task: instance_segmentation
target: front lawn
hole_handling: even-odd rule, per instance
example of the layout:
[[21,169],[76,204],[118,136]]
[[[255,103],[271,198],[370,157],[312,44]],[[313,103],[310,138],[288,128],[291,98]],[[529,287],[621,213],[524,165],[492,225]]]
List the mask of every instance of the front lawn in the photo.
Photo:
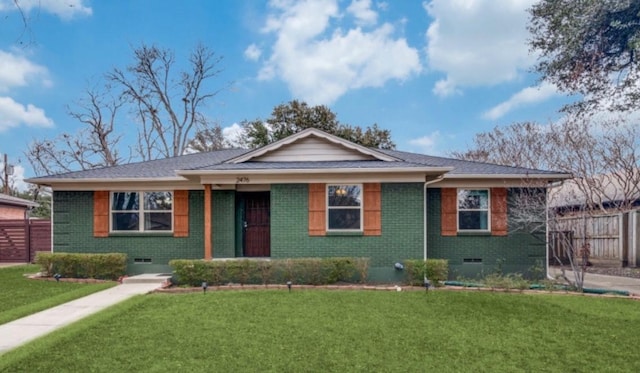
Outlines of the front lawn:
[[638,341],[637,332],[640,322],[639,303],[631,300],[542,294],[537,295],[476,292],[434,291],[430,292],[302,291],[271,290],[267,291],[225,291],[174,295],[158,294],[139,296],[2,356],[0,371],[97,372],[132,371],[159,372],[326,372],[330,371],[343,372],[489,372],[563,372],[640,371],[640,360],[636,359],[632,348]]
[[8,322],[43,310],[113,286],[116,282],[86,284],[88,283],[59,282],[29,279],[23,275],[37,273],[41,268],[36,265],[22,265],[13,267],[0,268],[0,324]]

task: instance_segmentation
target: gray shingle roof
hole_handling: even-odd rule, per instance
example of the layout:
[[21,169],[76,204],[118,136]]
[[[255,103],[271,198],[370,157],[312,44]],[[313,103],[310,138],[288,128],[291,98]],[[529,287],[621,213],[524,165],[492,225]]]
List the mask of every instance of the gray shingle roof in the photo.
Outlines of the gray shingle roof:
[[40,180],[55,180],[64,181],[96,179],[125,179],[180,178],[175,172],[180,170],[199,171],[254,170],[320,169],[325,168],[367,168],[376,169],[441,167],[454,167],[449,174],[460,175],[557,175],[557,172],[499,165],[432,156],[393,150],[376,150],[383,153],[402,160],[403,161],[332,161],[312,162],[308,161],[294,162],[264,162],[224,163],[228,161],[250,151],[245,149],[230,149],[203,153],[198,153],[169,158],[82,171],[72,172],[30,179],[27,181],[36,183]]
[[39,179],[52,179],[69,180],[92,179],[131,178],[167,178],[176,177],[176,170],[187,169],[196,169],[222,163],[229,159],[236,157],[249,151],[245,149],[228,149],[216,151],[190,154],[174,157],[149,161],[131,163],[117,166],[100,168],[96,169],[72,172],[29,179],[36,184]]
[[424,166],[441,167],[454,167],[450,174],[461,174],[512,175],[538,175],[551,174],[556,175],[560,172],[553,171],[532,169],[520,167],[505,166],[495,164],[440,157],[394,150],[377,150],[383,153],[402,159],[407,162],[419,164]]

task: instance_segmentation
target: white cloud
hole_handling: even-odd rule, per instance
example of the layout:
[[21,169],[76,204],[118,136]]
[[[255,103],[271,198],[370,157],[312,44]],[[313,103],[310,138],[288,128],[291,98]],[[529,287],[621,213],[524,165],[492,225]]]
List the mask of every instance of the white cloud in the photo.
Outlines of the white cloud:
[[0,50],[0,92],[6,92],[11,88],[25,86],[33,79],[38,78],[42,79],[41,83],[46,86],[52,85],[48,78],[48,70],[44,67],[30,61],[25,57]]
[[[82,0],[21,0],[17,2],[19,5],[21,10],[26,14],[33,10],[37,12],[44,12],[51,13],[65,20],[70,20],[78,16],[88,16],[92,15],[92,8],[85,5],[86,1]],[[19,11],[14,0],[0,0],[0,12],[4,12]]]
[[260,57],[262,52],[260,48],[254,44],[251,44],[245,49],[244,54],[245,58],[254,61],[258,60]]
[[[276,40],[270,57],[259,72],[258,79],[265,80],[279,78],[285,81],[294,96],[314,105],[331,103],[350,90],[368,87],[378,87],[393,79],[404,80],[421,71],[421,66],[417,50],[408,46],[405,38],[394,38],[394,27],[387,23],[374,28],[370,31],[363,31],[360,27],[344,28],[330,26],[332,22],[347,22],[349,18],[339,13],[337,0],[311,0],[303,2],[282,0],[269,3],[273,10],[262,31],[276,34]],[[371,20],[371,16],[365,16],[361,9],[366,9],[357,2],[358,16],[354,18],[356,23],[365,19]],[[370,10],[370,4],[365,1],[366,8]]]
[[373,10],[371,8],[371,0],[353,0],[347,9],[347,12],[351,13],[356,19],[356,23],[361,26],[374,25],[377,23],[377,18],[378,14]]
[[241,147],[243,133],[242,128],[239,124],[235,123],[228,127],[222,128],[222,133],[225,140],[233,147]]
[[435,131],[430,134],[415,139],[409,140],[409,144],[418,152],[426,154],[435,155],[441,153],[436,149],[442,140],[442,137],[439,131]]
[[523,89],[509,98],[508,100],[497,105],[483,114],[484,119],[497,120],[516,108],[529,104],[538,103],[546,100],[560,94],[554,85],[544,82],[537,87],[528,87]]
[[514,0],[506,1],[484,0],[435,0],[423,3],[426,11],[434,20],[428,29],[426,35],[428,45],[426,50],[430,69],[441,72],[447,76],[436,83],[433,91],[436,95],[447,96],[461,92],[461,87],[478,86],[489,86],[517,79],[535,60],[535,56],[529,53],[526,41],[528,34],[526,27],[528,20],[527,8],[534,4],[536,0]]
[[53,120],[46,116],[44,110],[31,104],[27,104],[26,107],[9,97],[0,97],[0,133],[10,128],[18,126],[22,124],[32,127],[50,127],[54,124]]

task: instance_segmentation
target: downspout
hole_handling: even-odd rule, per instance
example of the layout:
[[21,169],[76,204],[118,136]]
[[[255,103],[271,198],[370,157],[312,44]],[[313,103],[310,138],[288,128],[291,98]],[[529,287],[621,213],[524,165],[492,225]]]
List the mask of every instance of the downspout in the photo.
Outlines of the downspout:
[[564,180],[560,180],[560,181],[548,183],[547,191],[545,201],[546,201],[545,212],[546,210],[545,233],[545,255],[546,261],[545,266],[547,279],[552,280],[556,280],[549,272],[549,222],[550,218],[549,203],[549,195],[548,190],[551,188],[559,187],[564,184]]
[[[427,210],[428,206],[427,199],[427,189],[428,185],[441,181],[445,175],[439,175],[434,179],[429,181],[425,181],[423,195],[424,193],[424,209],[423,214],[424,218],[423,237],[423,260],[426,261],[427,259]],[[426,272],[425,274],[425,281],[426,279]]]

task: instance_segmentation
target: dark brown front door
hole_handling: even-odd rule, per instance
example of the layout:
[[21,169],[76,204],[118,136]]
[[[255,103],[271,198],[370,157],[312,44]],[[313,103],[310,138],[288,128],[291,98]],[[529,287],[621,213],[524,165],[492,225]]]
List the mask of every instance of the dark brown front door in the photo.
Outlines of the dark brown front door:
[[269,192],[257,192],[255,193],[245,193],[241,196],[244,202],[243,241],[243,249],[245,257],[270,257],[270,197]]

